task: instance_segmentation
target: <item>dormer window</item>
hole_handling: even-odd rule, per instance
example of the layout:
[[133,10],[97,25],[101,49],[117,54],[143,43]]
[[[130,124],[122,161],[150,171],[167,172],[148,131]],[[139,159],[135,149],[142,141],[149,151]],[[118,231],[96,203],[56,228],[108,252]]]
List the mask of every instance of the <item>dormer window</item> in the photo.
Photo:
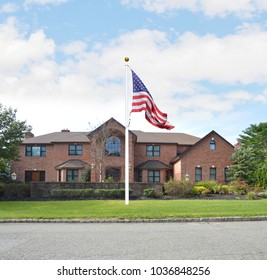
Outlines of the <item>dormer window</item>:
[[213,137],[210,142],[210,149],[211,151],[215,151],[216,149],[216,143]]

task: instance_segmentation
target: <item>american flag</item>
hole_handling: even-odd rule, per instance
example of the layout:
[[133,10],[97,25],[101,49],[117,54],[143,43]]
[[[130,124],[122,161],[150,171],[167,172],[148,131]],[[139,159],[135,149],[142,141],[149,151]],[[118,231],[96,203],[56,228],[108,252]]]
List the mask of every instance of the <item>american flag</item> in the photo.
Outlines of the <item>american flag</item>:
[[160,128],[168,129],[169,130],[174,128],[174,126],[170,124],[167,120],[167,114],[160,111],[156,105],[151,95],[146,87],[141,80],[132,69],[132,74],[133,88],[132,111],[130,112],[138,112],[145,111],[145,117],[148,122],[157,127]]

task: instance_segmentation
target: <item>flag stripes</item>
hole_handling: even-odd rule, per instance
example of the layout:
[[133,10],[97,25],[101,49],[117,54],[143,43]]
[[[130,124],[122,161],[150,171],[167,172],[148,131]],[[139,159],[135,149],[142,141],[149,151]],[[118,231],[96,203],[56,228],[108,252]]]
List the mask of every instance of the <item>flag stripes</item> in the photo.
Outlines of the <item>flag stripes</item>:
[[132,112],[138,112],[145,111],[145,117],[148,122],[153,125],[159,128],[162,128],[170,130],[170,129],[174,128],[167,120],[167,114],[160,111],[156,105],[151,95],[141,80],[132,69],[133,88],[132,109],[131,113]]

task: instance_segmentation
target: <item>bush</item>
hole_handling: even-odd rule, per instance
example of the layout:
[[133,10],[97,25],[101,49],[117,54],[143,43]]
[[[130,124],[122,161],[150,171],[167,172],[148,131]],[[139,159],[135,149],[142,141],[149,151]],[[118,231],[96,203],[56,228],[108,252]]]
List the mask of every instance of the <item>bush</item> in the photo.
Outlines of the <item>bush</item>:
[[166,194],[173,196],[184,197],[192,195],[192,193],[193,183],[183,180],[179,181],[171,178],[169,181],[164,184],[164,189]]
[[155,198],[156,196],[156,191],[153,189],[144,189],[143,194],[145,197],[151,198]]
[[256,199],[255,192],[251,191],[247,193],[246,198],[248,200],[252,200]]
[[215,182],[217,181],[201,181],[194,185],[196,186],[200,186],[206,188],[205,194],[219,194],[221,190],[220,189],[221,186],[220,185]]
[[8,183],[5,188],[4,195],[8,198],[29,198],[31,195],[31,185],[26,183]]
[[112,176],[108,176],[105,181],[107,183],[114,183],[115,181],[113,177]]
[[210,189],[214,188],[217,184],[216,181],[201,181],[197,183],[196,182],[195,186],[202,186],[206,188]]
[[192,194],[195,195],[205,195],[207,193],[208,189],[202,186],[194,186],[192,189]]
[[236,195],[243,195],[247,194],[249,190],[249,185],[244,182],[240,181],[238,182],[234,182],[229,188],[230,193],[232,193]]
[[93,189],[54,189],[50,191],[50,195],[53,197],[60,198],[76,198],[81,197],[79,198],[88,197],[93,197],[94,191]]
[[[109,198],[113,199],[124,198],[125,194],[125,190],[123,189],[54,189],[50,191],[50,195],[53,197],[58,198],[102,198],[106,199]],[[132,193],[132,190],[129,190],[130,194]]]
[[217,185],[213,188],[213,192],[215,193],[222,194],[229,194],[230,192],[230,187],[227,185]]

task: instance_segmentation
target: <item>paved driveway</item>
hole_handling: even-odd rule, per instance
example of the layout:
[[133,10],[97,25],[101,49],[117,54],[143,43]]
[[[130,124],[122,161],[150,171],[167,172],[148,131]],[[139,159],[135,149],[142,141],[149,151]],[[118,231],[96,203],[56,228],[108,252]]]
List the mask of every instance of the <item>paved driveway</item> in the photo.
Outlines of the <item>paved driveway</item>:
[[91,223],[84,224],[76,223],[72,224],[60,223],[6,223],[0,224],[0,259],[45,259],[59,259],[93,259],[97,260],[104,259],[116,260],[123,259],[152,259],[156,260],[183,259],[209,259],[213,260],[224,259],[267,260],[267,221],[259,221],[257,222],[183,223],[110,223],[97,224]]

